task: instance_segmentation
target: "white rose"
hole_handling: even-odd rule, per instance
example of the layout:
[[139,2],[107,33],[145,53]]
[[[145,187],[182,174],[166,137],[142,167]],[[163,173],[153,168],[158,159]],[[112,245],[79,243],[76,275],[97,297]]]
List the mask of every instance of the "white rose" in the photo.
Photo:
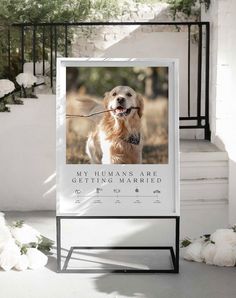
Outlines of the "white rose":
[[211,235],[210,240],[214,242],[215,242],[216,245],[220,244],[219,245],[227,243],[229,244],[236,245],[236,233],[231,229],[219,229]]
[[19,271],[23,271],[27,269],[29,265],[29,261],[27,256],[24,254],[20,255],[20,256],[17,263],[16,264],[14,268]]
[[47,256],[42,253],[42,252],[35,248],[28,248],[27,251],[26,255],[27,255],[29,263],[29,265],[28,267],[32,269],[38,269],[43,267],[47,264],[48,258]]
[[5,216],[3,212],[0,212],[0,226],[3,226],[1,225],[5,226]]
[[25,88],[29,88],[30,87],[35,83],[37,82],[37,77],[36,77],[31,73],[21,73],[17,75],[16,79],[17,83],[21,86],[23,85]]
[[12,237],[10,231],[8,227],[4,225],[0,225],[0,254],[1,252],[4,248],[5,245],[11,240],[12,240]]
[[22,227],[12,227],[11,230],[12,235],[16,240],[22,244],[32,243],[33,242],[38,243],[41,236],[39,232],[30,226],[26,224],[23,224]]
[[203,246],[201,253],[201,255],[206,264],[213,264],[213,260],[216,252],[216,245],[212,243],[208,243],[207,245]]
[[[236,261],[236,246],[233,246],[232,250],[233,248],[233,254],[235,258]],[[236,265],[236,264],[235,263],[235,265]]]
[[1,79],[0,82],[0,98],[7,94],[12,92],[15,88],[15,87],[14,83],[7,79]]
[[20,255],[20,248],[16,245],[14,240],[12,238],[12,241],[8,241],[7,245],[6,243],[0,255],[0,267],[6,271],[8,271],[14,267],[17,263],[19,259]]
[[202,262],[201,252],[203,245],[203,241],[201,240],[196,240],[188,246],[187,247],[185,252],[184,259],[191,261]]
[[234,266],[236,262],[236,257],[234,249],[235,248],[231,245],[226,243],[226,244],[217,245],[217,247],[215,255],[213,259],[213,264],[219,266]]

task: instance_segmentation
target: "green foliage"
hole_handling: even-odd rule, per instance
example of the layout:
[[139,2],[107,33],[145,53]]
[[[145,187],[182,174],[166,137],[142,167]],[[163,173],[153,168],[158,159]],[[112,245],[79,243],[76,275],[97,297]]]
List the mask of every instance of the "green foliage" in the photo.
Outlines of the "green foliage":
[[21,255],[22,254],[26,254],[27,253],[27,249],[31,246],[25,244],[21,246],[21,244],[20,243],[16,243],[20,248]]
[[49,253],[53,246],[54,242],[48,238],[41,235],[38,238],[38,242],[33,242],[25,244],[21,244],[20,242],[16,241],[15,242],[20,248],[21,254],[26,254],[29,247],[30,248],[36,248],[42,252],[43,253]]
[[192,242],[190,238],[186,238],[181,241],[181,246],[182,248],[185,247],[189,246]]
[[[106,92],[111,90],[115,87],[121,85],[125,86],[129,86],[134,89],[138,92],[150,98],[155,98],[161,95],[167,96],[166,92],[167,70],[166,68],[144,67],[146,68],[134,67],[95,67],[91,68],[87,67],[76,68],[72,67],[73,68],[67,68],[67,91],[79,89],[84,92],[91,95],[102,98]],[[101,77],[102,79],[102,85],[101,82]]]
[[6,106],[5,102],[1,99],[0,100],[0,112],[10,112],[10,109]]
[[198,19],[200,16],[200,4],[204,4],[206,9],[209,9],[210,4],[210,0],[167,0],[167,2],[170,6],[170,10],[172,11],[174,19],[176,18],[177,13],[182,13],[186,16],[188,17],[192,16]]
[[[16,75],[21,71],[20,67],[21,63],[20,42],[20,27],[11,27],[11,57],[10,66],[11,70],[9,73],[8,60],[8,33],[7,28],[14,23],[43,23],[47,22],[52,23],[58,22],[62,23],[84,21],[104,21],[121,14],[121,6],[119,1],[113,0],[29,0],[0,0],[0,78],[7,78],[14,81]],[[28,27],[25,27],[25,55],[24,57],[25,61],[32,61],[32,28]],[[36,36],[36,61],[40,61],[42,58],[42,27],[37,27]],[[58,28],[57,35],[57,49],[59,53],[64,53],[64,45],[65,35],[64,28]],[[50,51],[50,43],[49,30],[46,30],[45,51],[45,57],[47,61]],[[68,45],[71,44],[73,37],[73,28],[68,26]]]
[[210,238],[211,234],[206,234],[202,236],[199,238],[203,238],[205,242],[211,241],[210,240]]
[[69,0],[65,1],[61,0],[50,0],[52,1],[44,0],[2,0],[0,8],[0,19],[5,21],[5,23],[10,24],[14,23],[31,22],[33,23],[38,22],[46,22],[65,21],[69,19],[72,21],[74,21],[76,17],[82,18],[83,14],[87,14],[89,0],[77,1]]
[[24,224],[24,220],[20,220],[13,222],[12,227],[21,228],[22,228],[22,227]]
[[41,252],[46,253],[50,252],[50,250],[51,250],[54,243],[53,241],[46,237],[41,235],[40,241],[39,242],[37,246],[37,250],[38,248]]
[[120,10],[118,9],[119,5],[118,1],[112,0],[95,0],[97,1],[89,0],[39,0],[1,0],[0,5],[0,16],[1,24],[7,24],[29,22],[33,23],[40,22],[70,22],[83,21],[92,16],[95,16],[96,14],[102,18],[106,18],[112,15],[117,15]]
[[236,233],[236,224],[232,226],[232,230]]
[[[144,79],[145,75],[143,70],[135,73],[133,68],[129,67],[121,67],[123,68],[113,67],[105,68],[101,67],[97,67],[92,69],[88,68],[83,68],[79,69],[80,81],[80,85],[86,87],[88,94],[95,94],[103,96],[105,92],[110,90],[119,85],[128,85],[133,88],[135,88],[139,92],[144,93]],[[103,78],[103,82],[101,85],[101,78]]]

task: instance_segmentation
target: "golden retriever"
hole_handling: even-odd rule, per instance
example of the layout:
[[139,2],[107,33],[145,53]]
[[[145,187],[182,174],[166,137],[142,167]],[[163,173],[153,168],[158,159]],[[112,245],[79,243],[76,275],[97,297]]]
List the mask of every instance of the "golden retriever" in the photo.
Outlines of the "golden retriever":
[[[94,131],[89,134],[86,146],[86,152],[90,158],[92,164],[142,164],[142,151],[143,143],[141,133],[141,119],[143,112],[144,105],[142,96],[134,91],[133,89],[127,86],[118,86],[105,94],[104,103],[105,110],[110,110],[102,114],[102,117],[98,123]],[[97,111],[96,103],[92,110]]]

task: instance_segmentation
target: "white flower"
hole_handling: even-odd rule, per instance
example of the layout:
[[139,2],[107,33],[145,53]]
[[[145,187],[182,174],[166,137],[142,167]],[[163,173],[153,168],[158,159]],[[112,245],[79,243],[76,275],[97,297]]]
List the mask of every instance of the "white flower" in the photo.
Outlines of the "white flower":
[[0,267],[6,271],[8,271],[14,267],[18,262],[20,255],[20,248],[16,245],[14,240],[12,238],[12,240],[7,242],[7,244],[5,244],[3,249],[0,255]]
[[15,88],[15,87],[14,83],[7,79],[1,79],[0,82],[0,98],[7,94],[12,92]]
[[38,243],[39,240],[41,236],[39,232],[30,226],[26,224],[24,224],[20,227],[12,227],[11,230],[12,235],[16,240],[22,244],[32,243],[33,242]]
[[49,258],[40,251],[35,248],[28,248],[26,255],[27,255],[29,263],[29,265],[28,267],[32,269],[38,269],[44,267],[47,263],[48,259]]
[[24,87],[27,88],[31,87],[33,84],[37,82],[37,77],[36,77],[31,73],[21,73],[17,75],[16,80],[19,85]]
[[17,263],[16,264],[14,268],[19,271],[23,271],[27,269],[29,265],[29,261],[27,256],[24,254],[20,255],[20,256]]
[[213,264],[219,266],[234,266],[236,262],[236,257],[234,249],[235,248],[231,245],[226,243],[226,244],[217,245],[217,247],[215,255],[213,259]]
[[209,243],[204,246],[203,247],[201,253],[202,258],[205,262],[207,264],[213,264],[213,260],[216,252],[216,245],[212,243]]
[[184,259],[191,261],[202,262],[201,250],[202,250],[203,245],[203,241],[200,239],[195,241],[188,246],[187,247],[185,252]]
[[218,229],[211,235],[210,240],[214,242],[215,242],[216,245],[225,244],[229,244],[236,245],[236,233],[231,229]]
[[7,243],[12,240],[12,237],[10,231],[8,227],[4,225],[0,225],[0,254],[1,252],[4,248]]

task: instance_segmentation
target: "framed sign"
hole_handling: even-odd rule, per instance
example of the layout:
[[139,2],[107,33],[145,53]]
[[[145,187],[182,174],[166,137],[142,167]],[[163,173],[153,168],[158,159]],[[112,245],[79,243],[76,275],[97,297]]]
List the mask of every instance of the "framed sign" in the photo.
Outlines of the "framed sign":
[[178,64],[176,60],[170,59],[123,59],[59,58],[57,64],[57,216],[179,216],[179,171],[178,100]]

